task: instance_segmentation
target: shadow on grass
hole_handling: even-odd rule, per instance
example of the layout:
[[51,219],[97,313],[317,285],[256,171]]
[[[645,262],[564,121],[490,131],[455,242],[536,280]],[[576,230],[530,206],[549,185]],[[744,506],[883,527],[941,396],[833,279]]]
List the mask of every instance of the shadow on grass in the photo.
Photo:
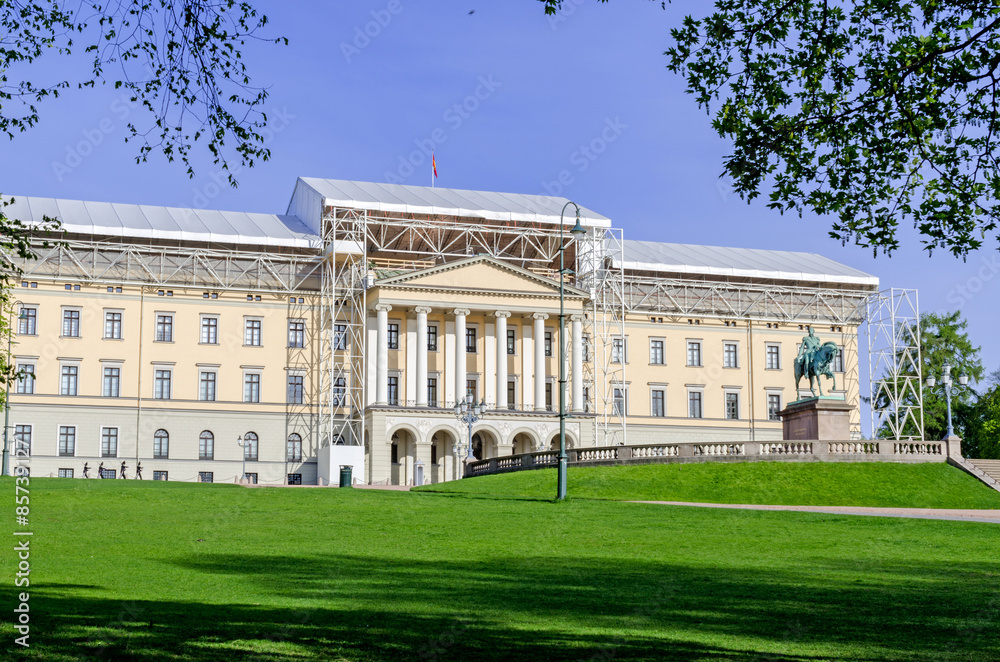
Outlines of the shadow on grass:
[[72,588],[38,588],[32,596],[33,652],[42,659],[177,660],[305,660],[659,660],[757,662],[800,662],[824,660],[1000,660],[1000,641],[994,636],[1000,604],[994,565],[980,564],[885,563],[859,570],[848,562],[786,571],[777,557],[772,569],[751,572],[634,561],[622,566],[560,558],[494,558],[468,563],[345,556],[215,555],[183,556],[172,563],[195,575],[236,577],[255,593],[274,596],[268,605],[202,604],[152,600],[129,602],[77,596]]

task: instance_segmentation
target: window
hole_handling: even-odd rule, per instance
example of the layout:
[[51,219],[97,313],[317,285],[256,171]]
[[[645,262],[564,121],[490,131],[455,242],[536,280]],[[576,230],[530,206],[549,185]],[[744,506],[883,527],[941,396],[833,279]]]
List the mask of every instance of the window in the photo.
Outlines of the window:
[[18,319],[18,335],[37,335],[37,307],[22,307]]
[[17,369],[20,376],[17,378],[16,392],[20,394],[34,394],[35,372],[35,364],[19,364]]
[[438,325],[427,325],[427,351],[438,351]]
[[738,368],[738,347],[736,343],[725,342],[724,345],[724,359],[723,364],[724,368]]
[[512,410],[516,409],[516,381],[510,379],[507,384],[507,397],[508,409]]
[[477,335],[477,330],[475,327],[466,328],[466,349],[467,353],[476,353],[477,349],[476,345]]
[[60,456],[75,456],[75,444],[76,430],[75,426],[59,426],[59,446],[58,448]]
[[102,479],[116,479],[118,476],[116,469],[99,469],[99,477]]
[[61,395],[76,396],[78,392],[78,388],[79,366],[64,365],[61,369]]
[[258,461],[258,436],[253,432],[247,432],[244,436],[243,442],[244,458],[247,461]]
[[506,338],[507,347],[506,351],[508,355],[516,355],[516,329],[508,329],[506,333],[507,333],[507,340]]
[[304,376],[300,375],[288,375],[287,392],[287,404],[303,404],[304,398]]
[[399,350],[399,323],[389,323],[387,326],[387,337],[388,349],[393,350]]
[[844,346],[838,346],[838,353],[833,359],[831,363],[831,369],[833,372],[844,373]]
[[664,365],[664,341],[661,339],[654,339],[650,341],[650,364],[655,365]]
[[611,363],[627,363],[627,345],[626,338],[622,337],[616,337],[612,339]]
[[768,420],[775,421],[780,420],[780,417],[778,413],[782,409],[781,404],[781,394],[767,394],[767,402]]
[[347,347],[347,339],[348,337],[346,324],[334,324],[334,334],[333,341],[334,345],[333,349],[336,351],[346,351]]
[[121,369],[118,367],[105,367],[103,371],[103,397],[112,397],[116,398],[120,396],[120,377]]
[[302,485],[302,474],[298,473],[287,474],[287,485]]
[[689,418],[697,418],[699,419],[703,417],[703,411],[702,392],[698,391],[690,391],[688,394],[688,414]]
[[394,440],[391,444],[391,464],[398,464],[398,443]]
[[466,380],[466,396],[470,402],[474,402],[478,401],[477,392],[477,380],[473,378]]
[[118,428],[102,428],[101,445],[101,457],[117,457]]
[[429,406],[434,407],[438,406],[438,391],[437,378],[432,377],[427,379],[427,402]]
[[213,371],[201,371],[199,382],[199,400],[204,401],[216,401],[216,392],[217,374]]
[[262,342],[262,321],[258,319],[247,319],[245,322],[245,346],[261,346]]
[[58,478],[74,478],[74,470],[71,468],[59,468],[58,471]]
[[213,483],[213,472],[199,472],[199,482],[204,483]]
[[583,358],[582,356],[584,362],[589,362],[591,354],[591,340],[589,334],[583,334],[582,342],[583,348]]
[[547,357],[553,357],[553,331],[544,331],[544,355]]
[[344,406],[345,402],[346,388],[346,378],[342,377],[336,377],[333,382],[333,396],[332,405],[337,407]]
[[16,425],[14,428],[14,451],[15,457],[30,457],[31,451],[32,426],[28,425]]
[[433,441],[431,448],[431,464],[434,465],[438,464],[439,460],[438,449],[438,445],[437,441]]
[[166,481],[168,480],[168,471],[157,471],[153,470],[153,480]]
[[105,312],[105,320],[104,339],[122,339],[122,313],[118,312]]
[[292,462],[300,462],[302,459],[302,443],[301,436],[296,433],[292,433],[287,440],[287,461]]
[[167,431],[159,428],[154,434],[153,447],[153,455],[154,459],[168,459],[169,455],[169,435]]
[[63,320],[62,337],[72,337],[76,338],[80,337],[80,310],[63,310]]
[[665,391],[662,389],[653,389],[651,392],[651,416],[658,417],[665,417]]
[[613,390],[613,411],[615,415],[622,416],[627,415],[627,391],[621,387],[615,387]]
[[305,336],[305,322],[300,320],[289,320],[288,327],[288,346],[291,348],[304,348]]
[[553,383],[550,381],[545,381],[545,406],[547,410],[552,411],[553,409]]
[[199,460],[214,460],[214,436],[212,432],[206,430],[201,433],[199,437]]
[[766,356],[765,367],[769,370],[780,370],[781,368],[780,345],[774,344],[768,344],[766,347]]
[[701,341],[687,341],[687,366],[698,367],[702,367],[701,348]]
[[172,371],[168,369],[157,369],[154,374],[154,399],[171,399],[171,383]]
[[388,404],[393,405],[399,405],[399,386],[398,384],[399,380],[398,376],[390,376],[388,379]]
[[218,344],[218,317],[202,317],[201,336],[201,344]]
[[249,403],[260,403],[260,379],[261,375],[258,373],[246,373],[244,376],[244,402]]
[[156,319],[155,342],[173,342],[173,315],[167,314],[158,314]]
[[735,392],[727,392],[725,395],[725,418],[731,420],[736,420],[740,418],[739,394]]

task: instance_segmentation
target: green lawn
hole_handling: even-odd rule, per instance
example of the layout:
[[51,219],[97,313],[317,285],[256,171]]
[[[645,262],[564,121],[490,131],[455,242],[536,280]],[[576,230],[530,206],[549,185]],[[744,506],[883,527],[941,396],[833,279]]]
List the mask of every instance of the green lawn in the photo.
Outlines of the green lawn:
[[[977,523],[747,511],[725,511],[576,499],[566,503],[475,495],[324,489],[244,489],[237,486],[35,478],[31,483],[31,647],[4,659],[215,660],[663,660],[734,662],[814,662],[824,660],[988,661],[1000,659],[1000,526]],[[9,543],[2,555],[3,642],[0,651],[13,651],[14,554]],[[5,479],[0,488],[12,502],[13,481]]]
[[[1000,494],[958,469],[945,464],[748,462],[728,464],[716,463],[635,465],[606,467],[569,467],[567,493],[572,497],[594,499],[640,500],[789,505],[863,506],[941,508],[1000,509]],[[555,469],[540,469],[463,480],[420,488],[431,491],[504,496],[553,497],[555,493]]]

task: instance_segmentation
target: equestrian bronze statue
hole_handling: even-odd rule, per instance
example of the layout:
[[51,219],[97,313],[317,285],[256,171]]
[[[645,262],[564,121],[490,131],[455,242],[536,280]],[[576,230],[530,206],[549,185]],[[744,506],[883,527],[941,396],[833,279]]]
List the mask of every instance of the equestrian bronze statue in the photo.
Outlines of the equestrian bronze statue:
[[821,383],[819,379],[821,375],[827,377],[833,381],[831,391],[836,389],[835,376],[831,369],[831,363],[839,352],[839,348],[833,341],[822,343],[815,335],[811,326],[807,336],[802,339],[798,355],[794,362],[794,372],[796,383],[796,389],[798,389],[800,380],[804,377],[808,377],[812,396],[817,397],[816,389],[819,388],[819,396],[823,396]]

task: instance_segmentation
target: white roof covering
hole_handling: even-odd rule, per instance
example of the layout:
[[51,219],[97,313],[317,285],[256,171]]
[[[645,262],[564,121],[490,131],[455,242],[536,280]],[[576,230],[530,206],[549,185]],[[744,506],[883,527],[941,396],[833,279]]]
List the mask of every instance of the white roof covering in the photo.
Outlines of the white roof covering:
[[296,217],[271,214],[188,209],[117,203],[93,202],[19,196],[14,196],[14,203],[3,210],[6,215],[32,225],[41,224],[44,216],[56,217],[62,224],[62,228],[69,233],[221,243],[317,248],[320,240]]
[[630,240],[624,240],[623,245],[623,259],[621,266],[628,269],[658,272],[688,273],[706,275],[806,281],[878,286],[879,278],[814,253],[707,246]]
[[[560,197],[441,188],[314,178],[299,178],[301,182],[323,196],[325,205],[358,208],[389,212],[448,215],[496,220],[549,223],[559,224],[562,210],[568,199]],[[610,227],[610,219],[594,211],[581,207],[581,223],[587,226]],[[575,224],[575,209],[571,206],[566,211],[564,223]]]

